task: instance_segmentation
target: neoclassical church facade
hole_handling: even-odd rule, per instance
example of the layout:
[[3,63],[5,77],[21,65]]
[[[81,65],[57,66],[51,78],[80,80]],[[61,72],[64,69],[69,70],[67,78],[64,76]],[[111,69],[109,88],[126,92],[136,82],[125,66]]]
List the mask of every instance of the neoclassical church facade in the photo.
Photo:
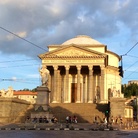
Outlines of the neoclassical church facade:
[[121,60],[120,56],[113,52],[108,50],[106,45],[99,42],[88,36],[80,35],[66,41],[60,45],[48,45],[48,52],[43,53],[38,56],[42,61],[42,65],[45,65],[50,72],[48,82],[48,86],[50,91],[50,103],[108,103],[110,97],[121,97],[121,77],[118,69],[120,60]]

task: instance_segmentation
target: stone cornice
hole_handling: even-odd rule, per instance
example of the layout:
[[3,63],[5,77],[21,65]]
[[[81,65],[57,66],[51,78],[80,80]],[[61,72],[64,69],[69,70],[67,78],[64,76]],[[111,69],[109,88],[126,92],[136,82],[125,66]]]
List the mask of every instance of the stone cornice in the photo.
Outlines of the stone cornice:
[[92,59],[96,59],[107,58],[104,56],[58,56],[55,55],[51,56],[45,56],[41,57],[42,61],[44,59],[90,59],[88,60]]

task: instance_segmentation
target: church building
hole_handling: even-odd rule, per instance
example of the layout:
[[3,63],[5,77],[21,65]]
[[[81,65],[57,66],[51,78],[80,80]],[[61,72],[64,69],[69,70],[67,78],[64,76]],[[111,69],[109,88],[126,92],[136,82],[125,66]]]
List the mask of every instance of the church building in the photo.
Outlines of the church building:
[[95,40],[89,36],[80,35],[68,40],[59,45],[48,45],[48,52],[43,53],[38,56],[42,61],[42,65],[44,65],[49,71],[48,87],[50,91],[50,95],[49,99],[50,103],[108,103],[111,97],[121,97],[121,77],[119,74],[119,64],[121,57],[115,53],[107,49],[107,46]]

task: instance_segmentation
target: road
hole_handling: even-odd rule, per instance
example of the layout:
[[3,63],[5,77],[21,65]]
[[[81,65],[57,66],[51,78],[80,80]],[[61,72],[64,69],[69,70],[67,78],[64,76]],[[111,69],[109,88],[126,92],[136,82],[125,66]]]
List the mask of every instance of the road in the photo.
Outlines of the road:
[[0,138],[16,138],[14,137],[19,138],[138,138],[138,132],[137,130],[125,131],[79,131],[81,130],[77,131],[60,130],[52,130],[48,131],[44,130],[1,130],[0,133]]

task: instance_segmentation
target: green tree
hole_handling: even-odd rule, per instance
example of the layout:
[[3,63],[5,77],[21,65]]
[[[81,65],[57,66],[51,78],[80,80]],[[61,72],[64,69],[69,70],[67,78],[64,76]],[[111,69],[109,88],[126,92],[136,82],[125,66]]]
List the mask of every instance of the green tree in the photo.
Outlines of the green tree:
[[138,95],[138,84],[134,83],[130,84],[126,85],[127,84],[122,85],[122,92],[123,92],[125,97],[128,98],[132,96],[134,96]]

